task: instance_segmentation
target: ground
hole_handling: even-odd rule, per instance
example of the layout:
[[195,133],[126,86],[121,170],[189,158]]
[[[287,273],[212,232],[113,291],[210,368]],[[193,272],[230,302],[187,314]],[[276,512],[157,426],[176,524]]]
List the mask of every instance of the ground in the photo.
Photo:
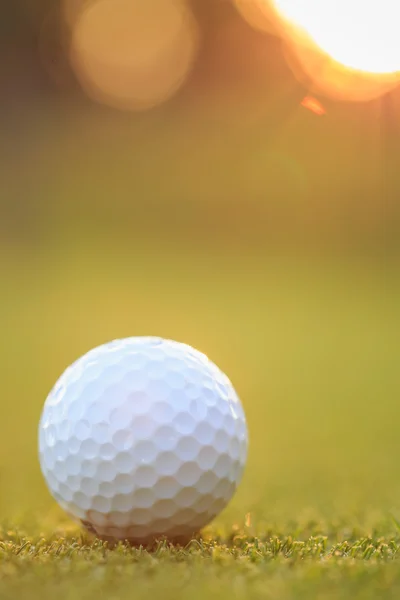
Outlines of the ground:
[[[69,234],[67,230],[47,247],[2,253],[0,264],[4,292],[0,299],[3,417],[0,423],[0,598],[66,599],[173,598],[262,598],[278,600],[400,598],[400,573],[397,561],[400,542],[400,507],[398,411],[398,332],[400,297],[396,265],[387,259],[282,257],[218,246],[181,249],[168,242],[114,236]],[[163,542],[152,552],[124,547],[110,549],[75,528],[55,505],[45,487],[37,461],[37,426],[43,401],[57,377],[69,363],[91,347],[115,337],[128,335],[159,335],[184,341],[206,352],[232,379],[246,410],[250,436],[249,460],[243,481],[229,508],[204,532],[203,537],[184,548],[171,548]]]
[[219,534],[212,529],[206,533],[204,539],[194,540],[184,548],[171,547],[163,541],[151,552],[121,545],[112,550],[98,541],[91,541],[77,531],[63,535],[33,529],[28,533],[18,529],[2,531],[0,547],[0,597],[5,600],[24,597],[51,598],[122,598],[214,598],[294,599],[357,599],[398,598],[400,593],[400,575],[397,561],[400,544],[400,535],[390,536],[385,528],[374,531],[372,537],[358,537],[332,524],[327,530],[328,535],[319,534],[320,527],[315,523],[309,525],[309,531],[289,531],[287,536],[278,536],[272,531],[257,535],[249,532],[249,527]]

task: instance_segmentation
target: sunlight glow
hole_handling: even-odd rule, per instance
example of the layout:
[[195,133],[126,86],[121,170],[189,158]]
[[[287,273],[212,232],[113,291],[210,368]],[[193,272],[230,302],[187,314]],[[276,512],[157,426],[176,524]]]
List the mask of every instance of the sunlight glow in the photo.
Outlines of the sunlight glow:
[[236,7],[239,13],[249,25],[255,29],[272,34],[276,33],[279,26],[277,19],[276,9],[272,3],[266,0],[233,0]]
[[[400,1],[394,0],[273,0],[274,5],[284,19],[303,30],[320,49],[336,61],[347,67],[357,70],[371,73],[382,74],[400,71],[400,37],[399,33],[400,17]],[[268,4],[269,0],[263,0]]]
[[341,101],[363,102],[376,99],[394,88],[399,84],[399,76],[395,74],[373,74],[347,68],[312,46],[304,44],[288,44],[284,49],[286,59],[296,78],[311,92]]

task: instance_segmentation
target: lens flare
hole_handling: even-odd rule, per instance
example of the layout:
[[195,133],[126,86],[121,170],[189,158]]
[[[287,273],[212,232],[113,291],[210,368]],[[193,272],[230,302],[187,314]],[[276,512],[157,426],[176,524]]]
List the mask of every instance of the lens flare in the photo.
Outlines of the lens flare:
[[316,99],[310,96],[306,96],[301,102],[301,106],[309,110],[315,114],[319,116],[326,114],[326,112],[324,108],[320,102]]
[[336,61],[349,68],[366,72],[378,74],[392,73],[400,70],[400,37],[398,32],[400,19],[400,4],[393,0],[323,0],[274,0],[274,4],[281,16],[303,30],[320,49]]
[[343,0],[326,0],[322,3],[316,0],[274,0],[275,7],[279,11],[283,26],[281,32],[285,43],[284,50],[288,62],[298,79],[311,90],[338,100],[355,101],[367,101],[380,96],[396,86],[400,79],[400,39],[395,35],[392,20],[395,14],[400,15],[400,9],[394,10],[394,3],[382,3],[354,0],[351,3]]
[[376,74],[350,69],[335,61],[328,55],[324,53],[311,43],[299,43],[287,42],[284,48],[285,57],[292,71],[298,80],[311,91],[317,94],[321,94],[334,100],[360,102],[370,101],[383,95],[398,85],[399,79],[398,74]]
[[255,29],[273,34],[279,32],[279,16],[273,5],[268,0],[234,0],[234,3],[239,13],[248,24]]

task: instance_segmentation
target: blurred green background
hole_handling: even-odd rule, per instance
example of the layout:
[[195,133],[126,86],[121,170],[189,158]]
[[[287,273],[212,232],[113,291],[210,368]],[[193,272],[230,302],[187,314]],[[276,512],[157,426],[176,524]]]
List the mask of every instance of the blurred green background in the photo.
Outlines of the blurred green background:
[[220,518],[220,523],[242,522],[249,512],[253,522],[275,523],[278,519],[375,515],[400,514],[398,407],[399,392],[398,345],[400,294],[398,271],[398,148],[399,90],[367,103],[340,103],[321,97],[326,114],[320,117],[300,105],[309,90],[297,81],[285,60],[280,39],[251,30],[228,1],[192,2],[201,35],[200,49],[190,76],[181,90],[166,103],[145,112],[124,112],[92,102],[82,91],[67,60],[60,5],[46,0],[15,0],[4,8],[0,34],[0,119],[2,124],[0,147],[0,321],[1,333],[0,508],[3,521],[28,514],[44,519],[56,510],[41,478],[37,457],[37,425],[45,396],[66,366],[88,349],[113,338],[135,335],[159,335],[183,341],[205,352],[231,377],[248,414],[251,445],[247,472],[235,500]]

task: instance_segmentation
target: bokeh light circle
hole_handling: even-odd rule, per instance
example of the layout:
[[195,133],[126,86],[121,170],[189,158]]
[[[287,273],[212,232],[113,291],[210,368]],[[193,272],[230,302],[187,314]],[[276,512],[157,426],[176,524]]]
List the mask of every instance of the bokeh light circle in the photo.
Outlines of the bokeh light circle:
[[83,10],[70,13],[72,27],[70,56],[73,69],[82,87],[89,97],[98,102],[123,110],[145,110],[161,103],[173,96],[185,81],[196,58],[199,42],[199,33],[195,19],[184,0],[98,0],[83,2]]

